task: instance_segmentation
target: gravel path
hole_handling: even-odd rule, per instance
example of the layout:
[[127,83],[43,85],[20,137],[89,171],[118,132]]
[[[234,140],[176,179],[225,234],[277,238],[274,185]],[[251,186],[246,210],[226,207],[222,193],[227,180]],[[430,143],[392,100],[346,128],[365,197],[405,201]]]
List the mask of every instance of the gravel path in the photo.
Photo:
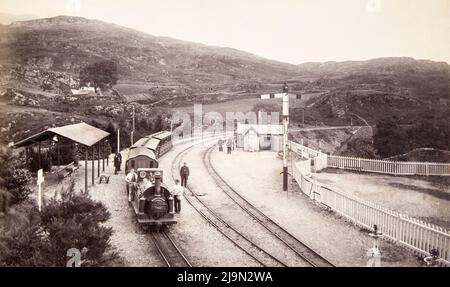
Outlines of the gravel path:
[[[298,238],[303,241],[337,266],[365,266],[367,262],[366,253],[367,249],[371,247],[372,241],[365,233],[338,216],[316,205],[299,191],[298,185],[290,179],[289,193],[283,192],[280,172],[282,168],[282,161],[277,157],[276,153],[268,152],[249,153],[249,152],[236,151],[229,155],[225,153],[220,153],[216,150],[212,154],[212,163],[221,176],[226,180],[239,192],[262,211]],[[379,245],[382,252],[382,266],[419,266],[418,261],[414,257],[404,250],[387,242],[383,242]]]

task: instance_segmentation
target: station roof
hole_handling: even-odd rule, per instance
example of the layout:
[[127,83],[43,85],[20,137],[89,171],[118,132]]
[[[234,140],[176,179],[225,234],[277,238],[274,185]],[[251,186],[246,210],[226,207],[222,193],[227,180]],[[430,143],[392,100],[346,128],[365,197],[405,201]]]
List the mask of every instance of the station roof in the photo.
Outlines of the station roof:
[[128,159],[130,159],[134,158],[138,156],[146,156],[153,159],[156,159],[156,157],[153,151],[145,147],[136,147],[132,149],[131,148],[128,155]]
[[281,125],[277,125],[269,124],[265,125],[251,124],[242,124],[238,123],[237,128],[237,134],[240,134],[245,135],[250,129],[254,129],[258,135],[282,135],[283,133],[283,126]]
[[54,136],[60,136],[85,146],[90,147],[110,135],[109,133],[97,128],[82,122],[82,123],[52,128],[47,129],[18,142],[13,145],[14,148],[22,147],[37,143],[42,141],[49,140],[53,139]]

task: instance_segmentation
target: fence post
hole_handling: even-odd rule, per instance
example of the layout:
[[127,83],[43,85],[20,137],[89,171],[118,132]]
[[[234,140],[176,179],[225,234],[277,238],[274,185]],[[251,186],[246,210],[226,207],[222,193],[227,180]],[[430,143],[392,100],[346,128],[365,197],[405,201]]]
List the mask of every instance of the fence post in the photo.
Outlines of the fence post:
[[425,162],[426,172],[426,176],[430,175],[429,174],[429,167],[428,162]]

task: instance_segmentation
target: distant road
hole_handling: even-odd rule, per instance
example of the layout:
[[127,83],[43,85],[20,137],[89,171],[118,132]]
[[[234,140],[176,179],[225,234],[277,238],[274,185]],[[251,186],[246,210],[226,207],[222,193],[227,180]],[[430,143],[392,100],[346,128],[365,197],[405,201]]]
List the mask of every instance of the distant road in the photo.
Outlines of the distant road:
[[[308,131],[325,130],[329,130],[348,129],[350,128],[359,129],[363,127],[367,127],[366,125],[364,126],[325,126],[317,127],[299,128],[291,128],[288,130],[292,132],[295,131]],[[371,126],[372,128],[375,126]]]

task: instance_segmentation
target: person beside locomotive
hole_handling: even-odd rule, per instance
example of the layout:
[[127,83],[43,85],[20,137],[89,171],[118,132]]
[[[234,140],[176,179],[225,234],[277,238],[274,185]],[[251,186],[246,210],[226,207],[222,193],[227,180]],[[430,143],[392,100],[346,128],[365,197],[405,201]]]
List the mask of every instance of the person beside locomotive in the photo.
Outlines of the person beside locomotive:
[[180,181],[181,180],[177,179],[175,180],[175,184],[170,192],[173,197],[174,197],[174,201],[175,211],[176,213],[180,213],[181,209],[181,199],[184,193],[184,189],[182,185],[181,187]]
[[186,162],[184,162],[184,163],[180,170],[181,184],[181,186],[185,187],[187,186],[187,182],[190,172],[189,167],[188,167]]
[[[131,168],[129,173],[126,175],[125,179],[127,188],[128,200],[130,202],[132,201],[131,192],[136,190],[131,190],[132,189],[136,189],[136,185],[138,178],[138,176],[134,169],[135,168]],[[130,188],[131,186],[131,189]]]

